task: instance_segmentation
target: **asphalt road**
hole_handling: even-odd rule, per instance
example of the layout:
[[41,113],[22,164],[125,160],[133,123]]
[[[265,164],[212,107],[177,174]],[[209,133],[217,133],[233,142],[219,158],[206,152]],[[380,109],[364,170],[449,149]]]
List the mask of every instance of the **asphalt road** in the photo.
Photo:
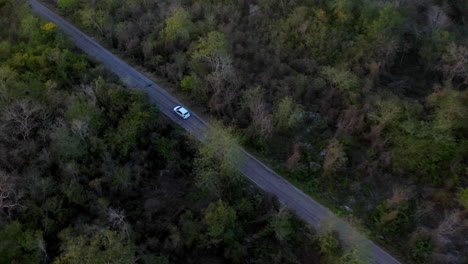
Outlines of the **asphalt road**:
[[[338,231],[342,240],[350,247],[355,248],[364,263],[393,264],[401,263],[338,217],[329,210],[298,189],[241,148],[240,154],[243,162],[237,165],[238,169],[249,179],[267,192],[273,193],[283,203],[296,212],[297,215],[319,230],[328,227]],[[32,10],[46,20],[57,24],[74,42],[83,51],[104,65],[120,77],[129,87],[140,88],[146,90],[151,100],[162,112],[197,138],[203,142],[203,138],[208,126],[196,113],[191,112],[192,116],[185,121],[173,112],[173,107],[183,104],[142,74],[111,53],[85,34],[53,12],[35,0],[29,0]]]

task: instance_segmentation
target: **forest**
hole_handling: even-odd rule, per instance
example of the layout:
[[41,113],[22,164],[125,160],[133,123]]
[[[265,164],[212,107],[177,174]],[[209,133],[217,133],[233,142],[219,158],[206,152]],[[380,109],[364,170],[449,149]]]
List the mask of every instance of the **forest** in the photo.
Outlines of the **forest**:
[[[144,67],[147,73],[163,79],[186,104],[200,110],[198,114],[217,120],[232,132],[241,144],[294,184],[353,224],[406,263],[466,263],[468,259],[466,240],[468,233],[467,121],[468,86],[468,3],[462,0],[375,0],[217,0],[196,1],[192,0],[43,0],[52,8],[132,64]],[[0,177],[2,214],[0,240],[0,255],[7,256],[0,263],[80,263],[82,256],[95,259],[94,263],[309,263],[354,263],[354,253],[343,250],[332,231],[315,233],[267,194],[262,193],[239,176],[230,165],[199,145],[150,105],[142,92],[125,89],[111,73],[74,50],[57,28],[31,15],[26,7],[18,8],[18,1],[0,0],[1,24],[11,26],[0,31]],[[219,179],[214,186],[207,176]]]
[[[32,14],[25,1],[8,0],[0,2],[0,24],[11,26],[0,29],[0,264],[37,264],[42,263],[65,264],[111,264],[230,263],[359,263],[354,252],[343,248],[334,231],[325,227],[322,233],[316,232],[296,217],[269,194],[263,193],[239,175],[227,161],[215,155],[208,146],[202,146],[158,111],[142,91],[124,87],[120,80],[96,62],[82,54],[53,23],[44,21]],[[211,188],[210,176],[217,180],[217,188]]]
[[226,128],[230,128],[243,145],[297,186],[363,230],[392,253],[412,263],[466,263],[468,254],[466,239],[468,232],[467,124],[468,44],[467,32],[468,6],[466,1],[458,0],[441,1],[437,0],[406,1],[388,0],[303,0],[289,1],[279,0],[193,1],[108,0],[100,1],[57,0],[48,2],[71,21],[100,40],[104,45],[135,65],[143,66],[148,73],[166,80],[186,103],[200,109],[200,114],[220,121]]

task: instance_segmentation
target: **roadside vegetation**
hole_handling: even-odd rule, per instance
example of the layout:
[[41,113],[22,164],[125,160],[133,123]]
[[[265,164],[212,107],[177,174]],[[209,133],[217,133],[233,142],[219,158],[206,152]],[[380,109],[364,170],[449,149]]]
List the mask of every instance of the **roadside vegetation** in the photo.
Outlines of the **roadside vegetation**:
[[359,263],[354,253],[345,250],[332,230],[317,233],[279,204],[275,198],[261,192],[237,173],[231,165],[233,153],[229,134],[214,135],[207,146],[199,145],[151,105],[143,91],[125,88],[119,80],[102,66],[87,58],[60,32],[55,24],[42,21],[31,13],[24,0],[0,1],[0,24],[9,26],[0,28],[0,263],[107,264],[147,263],[151,264],[194,263]]
[[226,126],[234,128],[241,142],[301,188],[330,205],[340,214],[353,218],[358,224],[371,231],[371,235],[392,251],[415,263],[466,263],[468,254],[466,244],[468,211],[467,206],[467,114],[468,54],[466,25],[468,11],[466,1],[395,1],[345,0],[285,1],[281,0],[227,1],[177,1],[111,0],[95,1],[57,0],[57,5],[61,12],[83,28],[91,32],[110,48],[156,75],[163,77],[209,114],[218,119]]

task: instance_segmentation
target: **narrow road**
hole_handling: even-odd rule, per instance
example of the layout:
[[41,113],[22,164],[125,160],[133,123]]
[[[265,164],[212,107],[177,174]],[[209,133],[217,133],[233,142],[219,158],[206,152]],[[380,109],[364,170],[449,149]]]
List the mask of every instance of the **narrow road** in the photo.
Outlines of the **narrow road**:
[[[241,148],[242,165],[238,165],[239,171],[265,191],[275,194],[279,200],[295,211],[297,215],[316,228],[330,227],[338,232],[341,238],[348,246],[355,248],[364,263],[389,264],[401,264],[401,263],[334,214],[328,209],[317,202],[270,169],[247,152]],[[32,10],[46,20],[56,24],[68,35],[80,49],[104,65],[120,77],[129,87],[134,87],[146,90],[152,103],[156,104],[162,112],[197,138],[203,142],[204,131],[207,131],[208,124],[193,112],[189,119],[183,120],[173,112],[173,108],[178,105],[183,105],[179,101],[142,74],[111,53],[85,34],[53,12],[35,0],[29,0]]]

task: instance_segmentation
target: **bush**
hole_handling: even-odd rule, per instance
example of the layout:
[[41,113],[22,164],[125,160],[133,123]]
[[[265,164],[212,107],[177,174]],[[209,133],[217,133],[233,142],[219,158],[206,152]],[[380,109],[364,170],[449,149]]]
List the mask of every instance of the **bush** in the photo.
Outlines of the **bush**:
[[457,196],[459,204],[465,208],[468,209],[468,188],[464,188],[457,192]]
[[410,251],[411,259],[417,263],[426,263],[429,259],[432,252],[433,247],[430,241],[430,238],[420,238],[415,241],[415,242],[411,247]]
[[72,12],[77,10],[79,6],[79,0],[58,0],[57,3],[57,4],[59,8],[64,10],[68,12]]

